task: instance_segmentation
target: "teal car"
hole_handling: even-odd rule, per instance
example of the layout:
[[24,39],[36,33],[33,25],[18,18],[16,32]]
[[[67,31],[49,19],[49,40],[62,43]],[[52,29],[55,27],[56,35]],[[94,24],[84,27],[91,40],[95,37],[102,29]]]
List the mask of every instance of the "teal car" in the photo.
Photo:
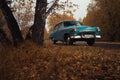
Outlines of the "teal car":
[[78,21],[67,20],[65,21],[59,22],[59,23],[55,25],[54,29],[50,34],[50,36],[49,36],[51,40],[52,40],[55,45],[57,41],[61,41],[66,43],[67,44],[72,45],[74,42],[79,41],[86,41],[89,46],[92,46],[95,42],[96,38],[101,38],[100,31],[99,27],[93,27],[81,25],[82,24]]

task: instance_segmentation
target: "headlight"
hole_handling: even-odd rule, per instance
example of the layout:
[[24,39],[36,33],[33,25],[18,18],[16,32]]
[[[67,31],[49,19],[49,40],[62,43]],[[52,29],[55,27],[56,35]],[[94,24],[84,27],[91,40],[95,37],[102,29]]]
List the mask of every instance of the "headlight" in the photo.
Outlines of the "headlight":
[[75,26],[74,31],[77,31],[77,27],[76,28]]
[[101,31],[99,27],[97,27],[98,31]]

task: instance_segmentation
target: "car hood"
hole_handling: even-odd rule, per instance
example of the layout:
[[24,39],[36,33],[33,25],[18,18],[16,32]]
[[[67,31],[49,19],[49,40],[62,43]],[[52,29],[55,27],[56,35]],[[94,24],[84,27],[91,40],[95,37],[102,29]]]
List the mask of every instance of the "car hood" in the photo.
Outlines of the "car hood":
[[78,32],[90,31],[94,31],[97,35],[99,33],[96,27],[86,26],[83,25],[79,26],[70,26],[66,28],[73,29],[73,28],[76,29],[75,34],[80,33]]
[[83,31],[96,31],[96,27],[84,26],[78,26],[74,27],[78,29],[76,30],[80,32]]
[[65,28],[68,29],[75,29],[76,28],[78,32],[85,31],[96,31],[98,29],[95,27],[86,26],[82,25],[83,26],[70,26]]

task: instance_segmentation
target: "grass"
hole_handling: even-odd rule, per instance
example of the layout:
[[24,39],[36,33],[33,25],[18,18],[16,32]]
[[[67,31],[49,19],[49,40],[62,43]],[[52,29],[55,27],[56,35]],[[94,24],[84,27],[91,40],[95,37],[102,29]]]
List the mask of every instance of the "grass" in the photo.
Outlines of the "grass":
[[96,47],[84,46],[69,46],[63,45],[63,46],[48,44],[50,43],[44,44],[43,48],[36,45],[31,42],[28,41],[23,44],[22,44],[17,48],[13,48],[12,46],[6,47],[0,46],[0,80],[120,80],[120,75],[119,77],[120,71],[120,50],[107,50],[100,48]]

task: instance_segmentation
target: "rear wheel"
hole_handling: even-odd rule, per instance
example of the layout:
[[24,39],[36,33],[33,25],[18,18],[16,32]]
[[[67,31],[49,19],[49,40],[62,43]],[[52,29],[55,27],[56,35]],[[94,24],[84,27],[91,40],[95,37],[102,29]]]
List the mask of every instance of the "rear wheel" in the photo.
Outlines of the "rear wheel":
[[95,43],[95,39],[89,39],[88,41],[87,39],[87,43],[90,47],[91,46]]

